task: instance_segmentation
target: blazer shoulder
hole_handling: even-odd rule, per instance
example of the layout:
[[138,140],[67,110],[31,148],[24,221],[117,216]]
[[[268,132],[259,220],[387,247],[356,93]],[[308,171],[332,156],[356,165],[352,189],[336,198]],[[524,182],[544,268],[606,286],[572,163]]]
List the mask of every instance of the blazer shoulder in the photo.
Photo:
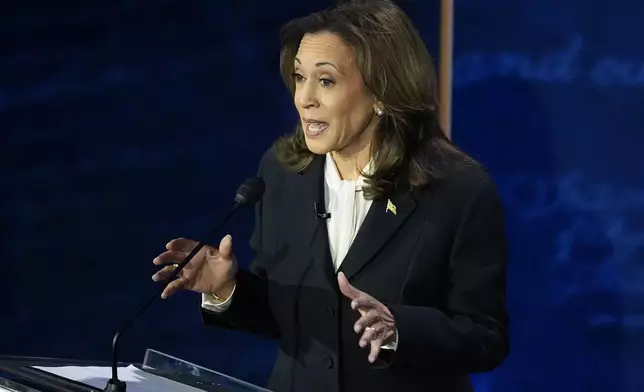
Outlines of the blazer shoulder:
[[284,185],[292,172],[278,159],[277,154],[274,147],[272,146],[265,151],[260,160],[258,170],[258,176],[263,179],[267,190],[271,189],[274,192],[278,192],[283,189]]
[[459,190],[469,194],[476,193],[484,188],[490,187],[495,188],[495,183],[487,167],[481,163],[470,158],[470,159],[455,166],[451,171],[447,173],[447,180],[451,182]]
[[479,197],[483,197],[489,200],[500,200],[500,196],[495,182],[487,167],[472,158],[466,156],[459,159],[451,159],[447,162],[443,163],[442,175],[431,183],[428,189],[429,193],[424,192],[428,197],[430,193],[435,196],[437,193],[442,195],[447,203],[464,208],[474,200]]
[[259,164],[259,172],[262,173],[267,170],[271,170],[277,162],[277,158],[274,146],[271,146],[265,150],[260,159]]
[[270,146],[264,153],[261,158],[259,164],[259,173],[262,177],[266,176],[270,178],[280,174],[285,174],[286,168],[279,160],[276,152],[274,146]]

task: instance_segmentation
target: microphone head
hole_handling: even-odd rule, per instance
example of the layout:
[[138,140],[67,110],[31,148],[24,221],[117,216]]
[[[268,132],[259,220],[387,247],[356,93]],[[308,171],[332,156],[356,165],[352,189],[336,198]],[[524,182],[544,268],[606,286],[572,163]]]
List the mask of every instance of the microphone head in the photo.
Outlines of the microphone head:
[[239,187],[235,196],[235,203],[240,205],[244,205],[248,204],[251,205],[256,203],[262,198],[265,188],[265,184],[263,180],[258,177],[254,177],[248,179]]

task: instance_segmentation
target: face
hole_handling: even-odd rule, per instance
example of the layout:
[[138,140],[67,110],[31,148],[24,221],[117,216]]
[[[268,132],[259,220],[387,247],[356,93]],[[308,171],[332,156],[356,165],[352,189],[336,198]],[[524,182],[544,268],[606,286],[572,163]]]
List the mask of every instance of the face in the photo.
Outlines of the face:
[[379,106],[372,94],[368,92],[356,63],[353,50],[336,35],[330,33],[306,34],[301,41],[294,63],[295,92],[294,99],[300,117],[308,149],[316,154],[335,152],[345,155],[357,154],[363,151],[369,151],[369,147],[377,122],[375,111]]

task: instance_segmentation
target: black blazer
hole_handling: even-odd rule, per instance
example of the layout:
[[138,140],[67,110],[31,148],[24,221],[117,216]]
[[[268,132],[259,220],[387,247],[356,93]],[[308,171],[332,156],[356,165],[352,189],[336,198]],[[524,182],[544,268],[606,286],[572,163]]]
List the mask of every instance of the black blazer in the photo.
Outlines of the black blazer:
[[509,352],[508,319],[506,308],[506,243],[501,202],[495,186],[483,168],[474,164],[464,165],[448,161],[449,174],[425,189],[395,192],[390,198],[396,208],[396,214],[386,211],[387,199],[374,201],[340,269],[354,286],[386,304],[394,314],[399,334],[398,348],[395,352],[383,350],[375,364],[368,363],[368,348],[360,348],[353,327],[359,316],[339,290],[330,255],[325,221],[316,218],[314,203],[324,203],[324,156],[317,156],[309,167],[300,173],[291,172],[278,162],[272,149],[262,157],[259,174],[265,181],[266,191],[256,211],[256,225],[251,244],[257,254],[249,271],[239,269],[236,291],[229,309],[221,315],[202,310],[205,323],[245,331],[279,339],[280,350],[267,387],[277,392],[432,391],[472,391],[468,373],[486,371],[499,366]]

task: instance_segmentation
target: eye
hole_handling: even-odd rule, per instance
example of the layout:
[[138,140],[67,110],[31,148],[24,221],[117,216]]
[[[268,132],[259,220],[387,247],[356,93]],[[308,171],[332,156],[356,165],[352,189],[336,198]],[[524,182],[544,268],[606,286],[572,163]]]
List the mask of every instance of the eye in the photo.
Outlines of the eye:
[[296,82],[300,82],[304,80],[304,77],[298,73],[293,73],[293,75],[292,75],[295,81]]
[[326,78],[322,78],[321,77],[320,82],[324,87],[331,87],[336,83],[330,79]]

